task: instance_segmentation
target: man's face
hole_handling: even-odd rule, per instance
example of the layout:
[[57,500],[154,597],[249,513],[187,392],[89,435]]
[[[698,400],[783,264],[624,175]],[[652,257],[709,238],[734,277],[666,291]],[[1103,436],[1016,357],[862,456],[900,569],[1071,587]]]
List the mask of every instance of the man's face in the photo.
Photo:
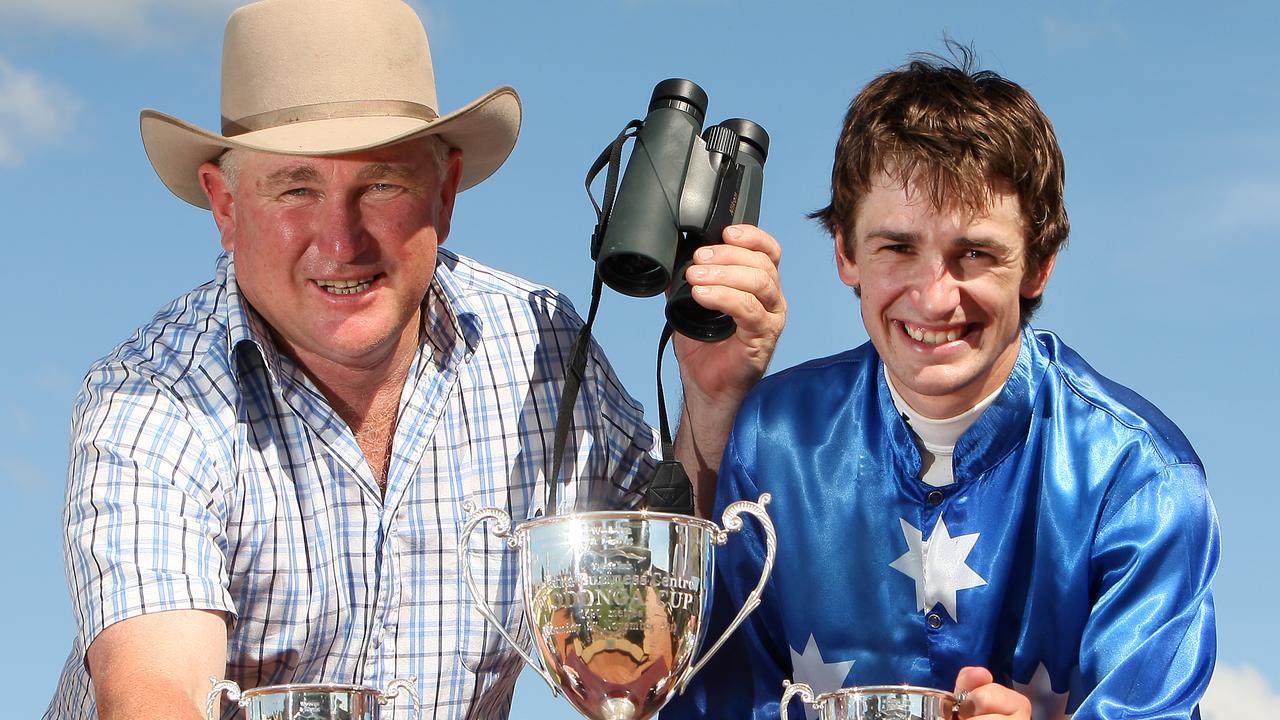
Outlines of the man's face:
[[1053,268],[1053,257],[1034,273],[1026,269],[1026,232],[1016,195],[995,191],[987,213],[974,217],[963,210],[945,211],[935,209],[924,193],[897,183],[881,172],[855,212],[852,258],[846,255],[844,238],[837,237],[837,259],[841,278],[847,285],[860,287],[862,318],[868,333],[900,394],[917,411],[932,419],[952,417],[974,406],[1006,381],[1019,351],[1020,298],[1040,295]]
[[208,163],[200,169],[225,249],[233,251],[239,288],[269,324],[282,348],[313,372],[373,369],[416,341],[420,306],[433,275],[438,245],[446,238],[461,168],[460,155],[454,150],[442,179],[428,143],[421,141],[354,154],[330,157],[287,156],[237,151],[238,178],[233,189],[218,168]]

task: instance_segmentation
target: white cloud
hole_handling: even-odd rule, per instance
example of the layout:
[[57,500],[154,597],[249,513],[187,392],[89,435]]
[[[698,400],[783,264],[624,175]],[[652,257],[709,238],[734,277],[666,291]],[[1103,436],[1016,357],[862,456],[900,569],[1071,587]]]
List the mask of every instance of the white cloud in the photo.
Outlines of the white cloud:
[[1129,39],[1128,31],[1121,22],[1109,16],[1109,8],[1103,6],[1099,15],[1092,18],[1069,19],[1055,16],[1046,16],[1043,20],[1043,29],[1046,41],[1051,47],[1070,50],[1101,45],[1118,46],[1125,46]]
[[439,43],[442,47],[444,42],[454,42],[459,40],[457,27],[452,14],[438,2],[428,6],[417,0],[406,0],[417,14],[423,23],[428,34],[430,43],[434,49]]
[[0,57],[0,167],[21,165],[24,158],[23,150],[35,145],[57,143],[70,132],[81,103],[76,98],[56,84],[33,73],[13,66]]
[[1275,216],[1274,209],[1275,198],[1280,197],[1280,176],[1244,176],[1225,179],[1204,190],[1205,210],[1204,222],[1217,239],[1229,247],[1273,233]]
[[24,406],[16,404],[10,404],[5,408],[5,412],[0,417],[0,431],[4,432],[7,437],[12,438],[16,436],[23,441],[30,436],[35,425],[34,415]]
[[171,0],[21,0],[0,0],[0,26],[25,27],[32,25],[58,30],[84,31],[130,42],[152,38],[158,39],[192,22],[223,22],[231,9],[242,4],[244,0],[198,0],[176,3]]
[[[1241,265],[1241,257],[1273,257],[1276,250],[1275,199],[1280,196],[1280,175],[1266,170],[1255,172],[1239,172],[1231,176],[1196,177],[1194,181],[1165,192],[1143,196],[1139,190],[1125,220],[1126,241],[1104,251],[1114,271],[1134,281],[1164,287],[1171,283],[1205,282],[1204,268],[1211,267],[1218,272],[1252,272],[1263,266],[1256,263],[1252,266]],[[1085,219],[1073,229],[1073,237],[1090,238],[1089,223],[1100,219]],[[1113,231],[1103,225],[1092,231],[1094,238]],[[1256,287],[1245,284],[1235,289],[1254,291]]]
[[1280,697],[1258,670],[1249,666],[1234,666],[1218,664],[1208,689],[1200,705],[1202,720],[1273,720],[1280,717]]
[[45,476],[37,464],[23,459],[9,459],[0,461],[0,495],[5,495],[10,491],[16,491],[26,494],[34,494],[46,491],[50,488]]
[[74,396],[84,375],[83,371],[70,369],[56,364],[48,364],[37,368],[33,368],[27,373],[26,386],[49,397],[62,397],[70,401]]

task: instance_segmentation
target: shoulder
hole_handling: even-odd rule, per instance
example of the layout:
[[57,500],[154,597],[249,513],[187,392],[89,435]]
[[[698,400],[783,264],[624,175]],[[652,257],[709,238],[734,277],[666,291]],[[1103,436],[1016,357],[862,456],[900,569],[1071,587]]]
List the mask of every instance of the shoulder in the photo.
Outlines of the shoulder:
[[789,406],[801,401],[815,410],[845,402],[849,394],[863,383],[875,378],[879,365],[879,358],[871,344],[867,343],[856,348],[833,355],[807,361],[772,374],[761,380],[749,395],[744,404],[744,409],[750,407],[752,411],[767,414],[783,400]]
[[492,267],[471,258],[440,248],[437,267],[439,271],[447,274],[449,284],[465,304],[489,315],[498,315],[514,313],[536,313],[551,316],[561,316],[581,324],[571,302],[564,294],[550,287]]
[[164,306],[146,323],[136,329],[130,337],[89,366],[77,402],[78,414],[86,413],[91,406],[125,407],[156,402],[206,404],[231,392],[231,353],[228,340],[226,263],[220,262],[216,278],[193,289]]
[[1042,454],[1053,465],[1072,469],[1060,477],[1073,498],[1085,493],[1098,501],[1098,519],[1104,526],[1119,522],[1145,523],[1153,516],[1169,521],[1176,516],[1189,524],[1194,517],[1199,526],[1212,527],[1215,523],[1205,468],[1186,436],[1162,411],[1135,391],[1102,375],[1052,333],[1036,330],[1035,339],[1049,360],[1044,383],[1037,399],[1034,423],[1039,423],[1037,435],[1043,439]]
[[1127,439],[1138,443],[1159,457],[1160,462],[1170,465],[1182,464],[1201,465],[1200,460],[1186,436],[1177,425],[1152,403],[1133,390],[1101,374],[1052,332],[1037,330],[1034,334],[1035,339],[1048,358],[1048,371],[1046,379],[1063,409],[1062,415],[1083,430],[1103,431],[1118,439]]
[[138,373],[152,377],[164,384],[175,384],[191,373],[195,367],[212,359],[224,359],[228,356],[226,315],[226,285],[215,279],[192,290],[160,309],[150,321],[136,329],[131,336],[95,363],[92,369],[103,369],[114,367],[128,368]]
[[751,455],[774,443],[821,446],[832,433],[843,433],[845,424],[856,421],[861,414],[850,409],[870,401],[867,388],[874,388],[879,370],[879,359],[869,342],[857,348],[830,356],[814,359],[774,373],[761,380],[745,399],[737,415],[730,440],[736,451]]

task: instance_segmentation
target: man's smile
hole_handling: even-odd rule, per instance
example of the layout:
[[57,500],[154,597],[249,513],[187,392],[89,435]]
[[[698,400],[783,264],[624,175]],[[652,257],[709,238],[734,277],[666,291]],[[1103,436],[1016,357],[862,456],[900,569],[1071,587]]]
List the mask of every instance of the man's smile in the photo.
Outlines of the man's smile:
[[970,324],[965,324],[943,328],[926,328],[899,321],[906,334],[915,341],[930,345],[937,345],[958,340],[969,332]]
[[365,278],[346,280],[328,280],[316,279],[312,281],[325,292],[336,295],[351,295],[360,293],[370,288],[381,275],[376,275]]

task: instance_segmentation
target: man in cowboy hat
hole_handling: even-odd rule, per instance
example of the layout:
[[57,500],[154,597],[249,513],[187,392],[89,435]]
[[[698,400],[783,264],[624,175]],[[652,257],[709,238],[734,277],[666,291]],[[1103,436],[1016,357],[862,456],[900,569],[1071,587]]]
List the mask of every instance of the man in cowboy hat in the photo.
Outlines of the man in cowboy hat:
[[[453,113],[439,116],[426,34],[414,12],[399,0],[268,0],[236,10],[226,28],[220,135],[153,111],[142,112],[142,137],[157,174],[178,197],[211,210],[224,247],[214,278],[171,304],[88,372],[75,412],[65,516],[68,572],[79,631],[47,717],[199,718],[214,675],[246,688],[300,682],[348,683],[383,688],[394,678],[416,678],[423,704],[441,717],[504,716],[520,665],[466,597],[455,558],[465,499],[503,508],[518,520],[542,513],[566,358],[581,323],[564,296],[437,247],[447,238],[456,193],[485,179],[505,160],[516,138],[521,110],[515,91],[502,87]],[[778,243],[755,227],[727,230],[725,244],[707,248],[688,275],[700,303],[733,316],[738,334],[718,344],[678,344],[686,399],[677,454],[695,479],[713,477],[732,415],[772,354],[785,311],[777,280]],[[597,348],[592,345],[565,452],[561,509],[635,505],[655,463],[655,436]],[[488,547],[475,553],[471,568],[510,633],[521,632],[511,556]]]

